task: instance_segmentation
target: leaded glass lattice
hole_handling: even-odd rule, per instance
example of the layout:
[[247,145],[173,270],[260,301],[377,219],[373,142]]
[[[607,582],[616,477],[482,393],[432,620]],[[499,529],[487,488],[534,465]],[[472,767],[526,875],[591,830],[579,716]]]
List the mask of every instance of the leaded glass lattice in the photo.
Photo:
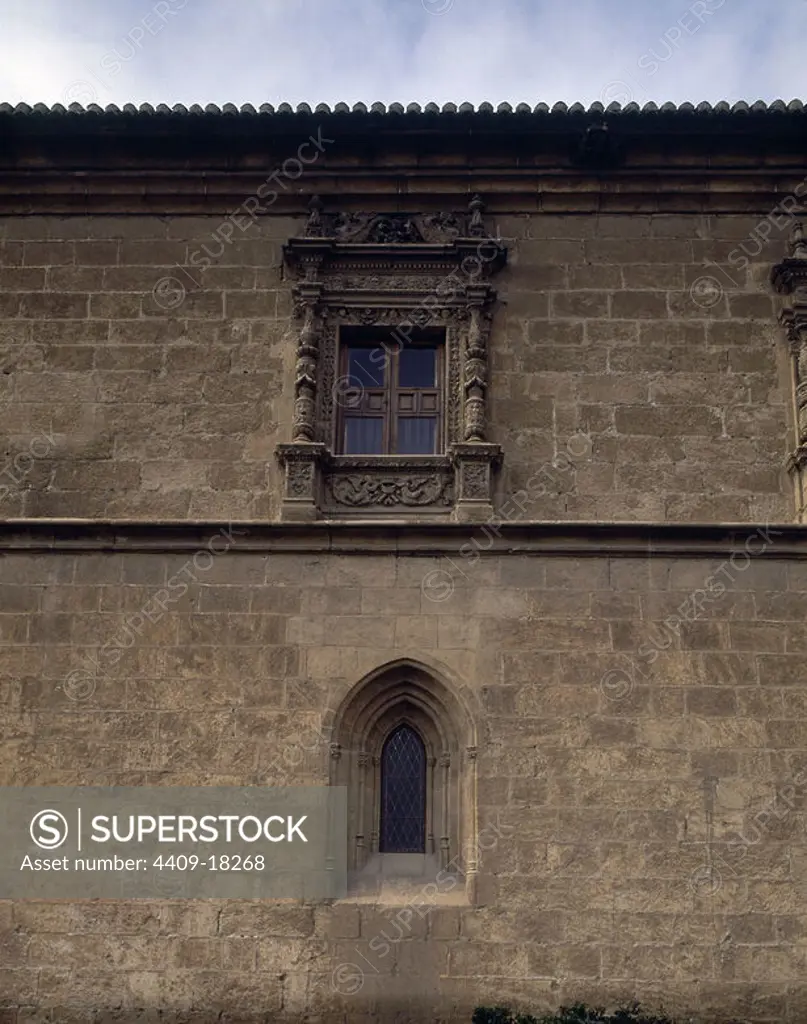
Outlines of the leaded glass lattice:
[[425,853],[426,775],[426,758],[424,744],[416,732],[408,725],[401,725],[387,739],[382,750],[381,771],[381,853]]

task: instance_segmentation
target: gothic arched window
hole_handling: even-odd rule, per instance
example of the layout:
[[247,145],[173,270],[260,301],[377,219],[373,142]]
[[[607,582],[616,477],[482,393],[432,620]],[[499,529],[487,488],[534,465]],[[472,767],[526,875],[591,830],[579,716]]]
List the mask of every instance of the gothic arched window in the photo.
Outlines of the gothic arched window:
[[407,724],[402,724],[389,735],[382,748],[381,763],[380,853],[426,853],[426,753],[424,744],[417,732]]
[[478,855],[476,844],[477,820],[476,728],[465,695],[439,670],[408,658],[375,669],[351,689],[341,704],[333,726],[331,749],[331,784],[346,787],[348,820],[348,868],[352,893],[400,901],[403,890],[396,887],[402,878],[434,878],[441,871],[454,880],[446,889],[446,899],[456,899],[454,888],[464,878],[465,897],[472,906],[475,902]]

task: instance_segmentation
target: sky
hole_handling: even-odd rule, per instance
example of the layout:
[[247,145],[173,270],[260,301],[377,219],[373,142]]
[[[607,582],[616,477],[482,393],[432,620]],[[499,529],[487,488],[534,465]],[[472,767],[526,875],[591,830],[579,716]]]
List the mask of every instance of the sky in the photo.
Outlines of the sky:
[[285,0],[0,0],[0,102],[108,104],[282,103],[430,102],[590,103],[737,101],[807,98],[804,40],[807,36],[807,0]]

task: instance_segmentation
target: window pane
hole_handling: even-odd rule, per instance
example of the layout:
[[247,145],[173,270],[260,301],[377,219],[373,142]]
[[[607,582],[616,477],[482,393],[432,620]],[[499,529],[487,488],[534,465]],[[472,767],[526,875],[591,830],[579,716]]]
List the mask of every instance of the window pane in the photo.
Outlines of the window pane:
[[385,367],[389,358],[381,345],[372,347],[352,347],[348,349],[348,376],[353,386],[364,388],[375,388],[384,386],[385,376]]
[[420,738],[412,728],[402,725],[385,742],[382,752],[381,853],[425,853],[425,790],[426,762],[424,746]]
[[399,360],[399,387],[436,387],[436,350],[432,348],[408,347],[404,346],[400,351]]
[[398,454],[435,454],[436,429],[437,419],[432,417],[399,417],[398,422],[398,443],[397,448]]
[[383,420],[379,418],[357,417],[345,417],[345,431],[344,454],[383,454]]

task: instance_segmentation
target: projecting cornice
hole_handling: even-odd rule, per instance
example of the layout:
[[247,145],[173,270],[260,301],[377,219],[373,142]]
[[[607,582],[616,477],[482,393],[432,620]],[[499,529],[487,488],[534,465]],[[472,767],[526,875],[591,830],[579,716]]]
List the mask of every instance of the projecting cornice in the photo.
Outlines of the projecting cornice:
[[804,179],[805,108],[800,101],[770,104],[628,105],[501,105],[437,104],[329,106],[197,107],[54,107],[0,104],[0,213],[229,213],[248,197],[273,191],[266,178],[297,162],[299,148],[307,145],[304,170],[292,172],[287,188],[277,187],[271,212],[304,216],[306,195],[337,196],[343,209],[365,206],[368,192],[385,208],[425,213],[438,197],[443,208],[465,202],[475,192],[485,193],[490,213],[560,212],[765,213]]
[[258,553],[447,556],[461,565],[464,557],[519,555],[657,558],[727,558],[733,555],[770,559],[807,559],[807,526],[759,523],[710,525],[704,524],[555,522],[502,522],[494,524],[428,523],[394,520],[288,523],[196,521],[151,522],[35,519],[17,519],[0,521],[0,553],[190,553],[206,549],[211,537],[232,536],[228,554]]

